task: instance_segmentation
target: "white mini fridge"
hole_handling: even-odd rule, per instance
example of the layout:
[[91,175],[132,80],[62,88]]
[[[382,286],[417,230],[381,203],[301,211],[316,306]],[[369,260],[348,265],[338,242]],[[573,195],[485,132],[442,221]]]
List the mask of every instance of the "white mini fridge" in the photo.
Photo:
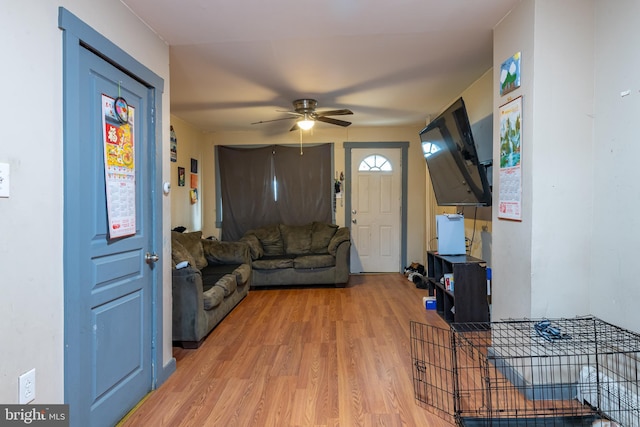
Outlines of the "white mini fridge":
[[464,231],[464,216],[459,214],[449,214],[445,215],[436,215],[436,229],[438,245],[438,253],[441,255],[462,255],[466,254],[465,238]]

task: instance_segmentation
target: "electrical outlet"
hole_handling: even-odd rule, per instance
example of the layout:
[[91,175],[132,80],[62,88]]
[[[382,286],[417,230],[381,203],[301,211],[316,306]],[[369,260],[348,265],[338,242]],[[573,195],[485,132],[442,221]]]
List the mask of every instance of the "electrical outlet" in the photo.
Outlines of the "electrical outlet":
[[26,404],[34,400],[36,395],[36,372],[35,368],[19,376],[19,404]]

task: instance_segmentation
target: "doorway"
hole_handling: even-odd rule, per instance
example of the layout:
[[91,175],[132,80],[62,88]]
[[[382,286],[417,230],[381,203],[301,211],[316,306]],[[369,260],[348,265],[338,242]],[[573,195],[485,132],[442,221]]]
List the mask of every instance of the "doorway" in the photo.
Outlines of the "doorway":
[[345,223],[352,229],[351,273],[386,272],[401,272],[406,261],[407,171],[408,142],[369,143],[345,142],[346,187]]
[[[63,160],[64,164],[64,392],[73,425],[112,426],[157,385],[162,359],[162,259],[155,263],[155,252],[162,249],[162,216],[160,184],[161,156],[156,156],[156,141],[160,144],[161,127],[155,113],[160,111],[163,80],[93,30],[64,8],[59,8],[59,27],[63,30],[64,98],[63,118],[64,124]],[[127,191],[115,191],[114,186],[121,188],[122,182],[115,183],[105,175],[105,159],[111,155],[107,142],[117,129],[129,132],[128,143],[119,161],[126,165],[132,182]],[[117,108],[105,106],[105,99],[126,99],[128,115],[111,124],[104,118]],[[129,233],[117,237],[111,219],[127,210],[127,219],[134,222]],[[108,208],[107,193],[119,202]]]

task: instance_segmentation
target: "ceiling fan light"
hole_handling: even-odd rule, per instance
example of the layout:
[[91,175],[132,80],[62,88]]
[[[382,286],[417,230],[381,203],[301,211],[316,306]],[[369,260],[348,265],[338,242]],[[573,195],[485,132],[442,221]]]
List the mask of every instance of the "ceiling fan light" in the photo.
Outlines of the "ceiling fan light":
[[314,125],[314,121],[307,118],[304,119],[299,121],[298,120],[297,124],[299,128],[306,131],[306,130],[310,130]]

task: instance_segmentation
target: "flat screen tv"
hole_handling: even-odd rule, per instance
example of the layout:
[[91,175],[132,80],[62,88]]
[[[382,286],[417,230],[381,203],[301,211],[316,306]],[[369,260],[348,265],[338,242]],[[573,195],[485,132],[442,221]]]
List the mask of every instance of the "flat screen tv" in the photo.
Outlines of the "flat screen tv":
[[429,171],[437,203],[442,206],[490,206],[492,201],[491,190],[487,177],[486,165],[479,162],[477,151],[463,98],[459,98],[441,114],[427,125],[420,133],[423,151]]

